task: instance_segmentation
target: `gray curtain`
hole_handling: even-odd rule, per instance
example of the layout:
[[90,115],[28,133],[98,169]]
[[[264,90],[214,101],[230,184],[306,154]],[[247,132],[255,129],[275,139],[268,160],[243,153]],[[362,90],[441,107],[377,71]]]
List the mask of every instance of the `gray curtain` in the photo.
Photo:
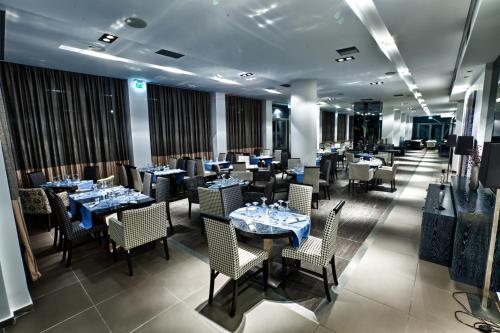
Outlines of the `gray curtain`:
[[346,140],[346,136],[347,116],[346,114],[339,114],[338,117],[337,137],[337,141],[344,141]]
[[326,111],[322,111],[322,141],[325,142],[332,142],[334,141],[335,119],[335,113]]
[[148,92],[148,103],[152,157],[154,163],[166,163],[169,156],[212,157],[212,148],[210,118],[210,94],[206,92],[182,89],[152,84],[148,84],[147,88]]
[[236,96],[226,96],[226,120],[227,142],[227,147],[228,151],[232,151],[253,152],[253,150],[262,148],[262,101],[260,100]]
[[25,173],[35,170],[43,170],[47,176],[81,173],[85,165],[94,164],[100,166],[100,173],[104,176],[114,173],[116,162],[128,162],[128,139],[126,121],[127,97],[125,80],[109,78],[8,63],[0,63],[0,80],[3,90],[7,117],[13,149],[13,154],[18,179],[22,184],[26,184]]

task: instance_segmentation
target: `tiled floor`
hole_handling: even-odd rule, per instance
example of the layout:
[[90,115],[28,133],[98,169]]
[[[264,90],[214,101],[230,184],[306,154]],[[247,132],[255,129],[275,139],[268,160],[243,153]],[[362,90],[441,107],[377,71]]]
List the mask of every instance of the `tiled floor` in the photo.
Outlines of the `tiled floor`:
[[[49,233],[43,232],[32,237],[40,258],[39,262],[44,278],[31,288],[34,301],[34,311],[19,318],[16,325],[8,328],[6,332],[132,332],[221,332],[225,331],[248,332],[464,332],[471,331],[455,321],[452,313],[459,308],[450,296],[454,290],[475,290],[450,281],[446,268],[417,259],[421,214],[427,184],[435,180],[444,162],[433,152],[412,152],[399,160],[402,177],[412,178],[407,185],[399,183],[397,192],[386,194],[390,199],[377,202],[381,207],[372,210],[367,218],[379,222],[369,226],[352,223],[351,229],[366,234],[358,239],[354,250],[348,240],[354,240],[356,233],[340,235],[344,240],[339,241],[339,254],[347,257],[341,269],[340,286],[331,288],[335,295],[334,303],[326,303],[320,291],[316,296],[309,288],[318,281],[305,275],[282,291],[268,291],[266,296],[258,284],[251,283],[239,296],[239,310],[235,318],[228,317],[230,291],[223,276],[216,280],[216,295],[213,306],[207,306],[209,268],[204,254],[205,246],[198,228],[199,242],[182,240],[182,229],[170,240],[171,260],[165,261],[160,245],[153,249],[144,249],[134,255],[135,277],[129,277],[123,257],[115,265],[94,240],[75,249],[73,269],[66,269],[60,262],[60,254],[53,254]],[[317,215],[329,210],[329,202],[324,201]],[[376,195],[376,190],[367,194],[359,193],[350,198]],[[343,184],[336,195],[341,198]],[[304,299],[296,299],[301,295],[309,295]],[[173,205],[174,214],[180,214]]]

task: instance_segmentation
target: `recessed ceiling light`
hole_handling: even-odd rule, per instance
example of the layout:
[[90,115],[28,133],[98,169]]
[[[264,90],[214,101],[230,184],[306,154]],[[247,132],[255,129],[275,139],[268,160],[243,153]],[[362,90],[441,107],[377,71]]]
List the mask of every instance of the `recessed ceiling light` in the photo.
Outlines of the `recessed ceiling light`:
[[351,56],[347,56],[349,57],[338,58],[334,60],[337,62],[343,62],[348,61],[356,59],[355,58]]
[[102,35],[98,40],[108,43],[112,43],[118,38],[117,36],[106,33]]
[[145,21],[142,19],[135,17],[129,17],[124,20],[127,25],[134,28],[145,28],[147,25],[146,21]]
[[368,84],[373,85],[381,85],[385,82],[381,81],[374,81],[376,82],[371,82]]
[[248,77],[244,79],[248,81],[256,80],[256,78],[254,77]]
[[249,77],[255,75],[252,73],[248,72],[246,73],[241,73],[240,76],[243,77]]

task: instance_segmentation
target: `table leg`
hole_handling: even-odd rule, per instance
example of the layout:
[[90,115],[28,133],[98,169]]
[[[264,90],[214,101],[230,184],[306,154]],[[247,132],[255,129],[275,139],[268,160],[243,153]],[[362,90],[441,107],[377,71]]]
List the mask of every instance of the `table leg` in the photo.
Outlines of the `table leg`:
[[269,286],[273,288],[278,288],[282,281],[279,280],[273,277],[272,270],[272,255],[273,239],[264,239],[263,242],[263,250],[267,252],[268,254],[268,286]]

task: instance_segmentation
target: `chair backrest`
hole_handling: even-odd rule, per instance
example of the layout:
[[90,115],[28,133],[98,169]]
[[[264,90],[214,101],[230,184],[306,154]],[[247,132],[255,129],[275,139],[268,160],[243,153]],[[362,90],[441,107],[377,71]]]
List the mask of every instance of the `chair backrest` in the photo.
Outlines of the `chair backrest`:
[[[199,203],[198,191],[198,187],[202,187],[204,184],[204,177],[202,176],[196,176],[194,177],[188,178],[184,180],[186,188],[188,200],[192,203]],[[158,189],[157,187],[157,191],[158,193]]]
[[232,164],[233,166],[233,171],[246,171],[246,163],[244,162],[237,162]]
[[62,232],[66,239],[72,240],[74,237],[73,229],[71,223],[71,221],[64,203],[62,199],[51,189],[47,189],[46,193],[57,224],[62,228]]
[[319,185],[320,169],[319,167],[311,166],[308,166],[304,167],[304,173],[303,184],[305,185],[309,185],[313,187],[313,193],[318,193],[319,191]]
[[267,182],[271,181],[272,177],[272,175],[270,171],[266,170],[259,170],[254,173],[254,177],[253,178],[255,182],[258,181],[262,181]]
[[143,190],[143,186],[141,178],[139,171],[136,167],[131,167],[131,171],[133,188],[135,191],[140,192]]
[[335,253],[336,247],[336,243],[338,228],[340,222],[342,209],[346,201],[342,200],[336,206],[329,214],[323,232],[321,248],[321,257],[324,262],[323,263],[325,266],[327,264]]
[[178,159],[177,164],[177,168],[180,169],[187,171],[186,170],[187,164],[187,160],[182,158],[180,159]]
[[282,151],[281,154],[281,163],[284,169],[287,169],[288,167],[288,160],[290,156],[290,154],[286,151]]
[[226,159],[226,153],[219,153],[218,156],[218,161],[225,161]]
[[254,152],[253,152],[255,156],[260,156],[261,152],[261,149],[256,148],[255,150],[254,148]]
[[235,170],[231,171],[231,177],[250,182],[254,181],[253,180],[253,173],[248,171],[233,171]]
[[31,172],[27,174],[28,179],[30,187],[34,188],[46,183],[46,179],[45,174],[41,171],[34,171],[36,172]]
[[205,227],[208,245],[209,259],[210,268],[223,274],[236,279],[237,272],[239,265],[238,244],[235,229],[233,223],[230,219],[222,218],[218,216],[214,216],[209,214],[202,214],[202,217]]
[[224,216],[224,210],[222,202],[222,198],[220,194],[218,189],[213,189],[198,187],[198,194],[200,206],[200,212],[203,213],[210,214],[218,216]]
[[106,178],[98,179],[96,183],[101,186],[110,186],[114,185],[114,175],[112,175]]
[[205,175],[205,171],[203,161],[202,159],[197,159],[195,160],[196,168],[196,175],[199,176],[203,176]]
[[281,157],[282,151],[280,150],[275,150],[274,153],[273,159],[274,161],[278,161],[281,162]]
[[155,198],[157,203],[162,202],[166,202],[168,206],[168,204],[170,199],[170,179],[165,177],[157,177],[156,188],[156,194]]
[[45,192],[42,188],[31,188],[29,189],[19,189],[19,197],[21,202],[22,208],[23,213],[28,215],[49,214],[52,212],[51,207],[49,201]]
[[242,192],[241,188],[239,184],[236,184],[231,186],[225,187],[220,189],[221,196],[224,212],[224,216],[228,217],[227,216],[234,211],[239,208],[243,207],[243,199]]
[[330,179],[331,169],[331,162],[330,160],[326,160],[320,167],[321,175],[322,179],[326,180],[328,183]]
[[290,184],[288,200],[288,204],[289,208],[291,208],[303,213],[304,214],[310,216],[311,212],[311,208],[312,200],[313,190],[312,186],[293,184]]
[[136,168],[131,165],[124,165],[126,173],[127,183],[127,184],[129,188],[134,188],[134,178],[132,174],[132,169],[134,168]]
[[354,154],[352,153],[346,153],[346,159],[348,164],[351,163],[355,162],[354,161]]
[[152,195],[152,174],[148,172],[145,172],[144,174],[142,192],[143,194],[151,197]]
[[187,164],[186,169],[187,173],[187,177],[193,177],[195,176],[195,172],[196,164],[194,159],[189,159],[188,161],[187,159]]
[[366,181],[370,180],[369,169],[369,165],[364,163],[351,163],[349,166],[349,179],[357,180]]
[[235,155],[233,152],[228,152],[226,158],[226,160],[232,164],[235,162],[236,162]]
[[267,156],[271,155],[271,150],[269,149],[263,149],[262,154],[262,155]]
[[128,185],[128,182],[126,170],[125,166],[122,164],[117,164],[119,180],[119,184],[125,187],[129,186]]
[[291,158],[289,159],[288,160],[288,169],[292,169],[301,165],[301,161],[300,158]]
[[123,211],[121,214],[121,220],[124,232],[124,243],[126,249],[130,249],[156,240],[167,236],[167,225],[166,204],[165,202],[161,202],[142,208]]
[[171,169],[176,169],[177,167],[178,159],[173,157],[170,157],[168,161],[169,167]]
[[237,163],[238,162],[243,162],[247,165],[246,166],[250,165],[250,158],[249,156],[241,155],[239,156],[238,157]]
[[83,179],[86,180],[91,180],[94,182],[98,182],[96,181],[100,178],[99,173],[99,167],[97,166],[85,166],[84,168],[83,175]]

